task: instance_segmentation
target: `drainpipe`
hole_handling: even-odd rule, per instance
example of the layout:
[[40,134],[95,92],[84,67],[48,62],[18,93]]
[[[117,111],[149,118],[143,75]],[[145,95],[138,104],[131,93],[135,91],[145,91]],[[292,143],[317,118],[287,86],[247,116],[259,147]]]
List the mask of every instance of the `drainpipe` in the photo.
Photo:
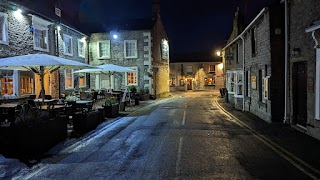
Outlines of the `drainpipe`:
[[244,83],[245,67],[245,45],[244,36],[240,36],[240,37],[242,41],[242,55],[243,67],[242,86],[243,103],[243,106],[242,111],[245,111],[245,102],[244,87]]
[[285,6],[285,99],[284,114],[284,118],[283,123],[289,123],[288,120],[287,111],[288,105],[287,107],[288,101],[288,4],[287,0],[284,0]]

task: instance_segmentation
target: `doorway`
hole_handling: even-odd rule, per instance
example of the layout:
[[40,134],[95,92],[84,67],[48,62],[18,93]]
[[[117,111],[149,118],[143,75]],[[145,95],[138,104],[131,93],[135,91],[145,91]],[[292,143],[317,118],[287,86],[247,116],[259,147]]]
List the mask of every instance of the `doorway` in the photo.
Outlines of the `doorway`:
[[[46,72],[45,70],[44,75],[45,73],[44,78],[44,85],[45,95],[51,95],[51,78],[50,80],[51,76],[50,74],[47,70]],[[37,74],[35,74],[35,91],[36,97],[39,97],[40,96],[41,88],[41,80],[39,75]]]
[[187,79],[187,90],[192,90],[192,83],[193,83],[192,79]]
[[293,88],[292,86],[293,92],[293,117],[294,123],[301,126],[306,127],[307,123],[307,107],[306,109],[307,103],[307,63],[305,62],[301,62],[297,63],[294,63],[293,66]]

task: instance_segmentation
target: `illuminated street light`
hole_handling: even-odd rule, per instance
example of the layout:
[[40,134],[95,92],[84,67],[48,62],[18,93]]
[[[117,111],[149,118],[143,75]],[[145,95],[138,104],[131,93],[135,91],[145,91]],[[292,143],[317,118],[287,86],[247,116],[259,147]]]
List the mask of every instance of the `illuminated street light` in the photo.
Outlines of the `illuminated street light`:
[[221,57],[221,51],[217,51],[216,54],[217,56]]
[[115,39],[119,38],[118,37],[118,35],[114,34],[113,37]]

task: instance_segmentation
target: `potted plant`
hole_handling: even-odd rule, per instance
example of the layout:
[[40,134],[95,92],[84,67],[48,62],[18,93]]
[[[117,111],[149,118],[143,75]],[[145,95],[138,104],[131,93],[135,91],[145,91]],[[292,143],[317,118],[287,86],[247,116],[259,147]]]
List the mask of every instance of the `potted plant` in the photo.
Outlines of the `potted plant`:
[[119,103],[117,99],[117,97],[113,96],[109,96],[111,97],[106,98],[105,103],[103,106],[105,109],[105,113],[106,117],[117,117],[119,113]]
[[146,89],[142,88],[140,89],[138,95],[139,93],[138,97],[139,95],[139,100],[142,101],[144,101],[150,99],[150,96]]

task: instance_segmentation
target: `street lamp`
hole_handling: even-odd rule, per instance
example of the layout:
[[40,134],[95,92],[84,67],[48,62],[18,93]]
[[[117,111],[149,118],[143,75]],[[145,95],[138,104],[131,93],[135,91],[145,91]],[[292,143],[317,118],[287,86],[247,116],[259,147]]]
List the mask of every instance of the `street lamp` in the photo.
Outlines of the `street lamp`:
[[216,51],[216,55],[219,57],[221,57],[221,51],[217,50],[219,51]]

